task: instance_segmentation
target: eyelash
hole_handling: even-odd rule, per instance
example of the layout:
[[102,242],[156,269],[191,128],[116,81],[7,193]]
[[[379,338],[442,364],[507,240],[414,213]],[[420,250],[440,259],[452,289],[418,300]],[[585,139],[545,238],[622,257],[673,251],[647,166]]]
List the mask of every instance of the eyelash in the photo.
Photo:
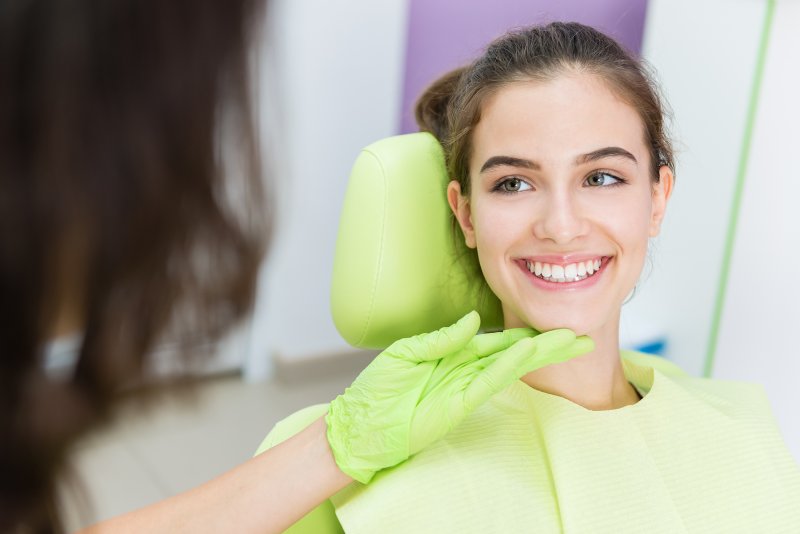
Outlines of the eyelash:
[[[616,180],[616,182],[605,186],[594,186],[600,188],[606,188],[620,186],[626,184],[628,181],[610,172],[600,170],[602,171],[596,171],[585,178],[585,181],[596,176],[608,176]],[[506,195],[510,195],[518,193],[520,191],[508,191],[503,189],[504,185],[513,180],[525,183],[521,178],[514,176],[504,178],[499,181],[492,187],[491,192],[495,192]]]
[[627,181],[613,173],[606,171],[602,170],[598,170],[587,176],[585,180],[588,180],[596,176],[608,176],[612,178],[617,181],[615,183],[604,186],[598,186],[601,187],[613,187],[623,185],[627,183]]
[[512,177],[507,177],[500,180],[492,187],[491,192],[496,192],[505,195],[510,195],[518,193],[520,191],[508,191],[503,189],[503,186],[513,180],[516,180],[524,184],[524,181],[517,177],[511,176]]

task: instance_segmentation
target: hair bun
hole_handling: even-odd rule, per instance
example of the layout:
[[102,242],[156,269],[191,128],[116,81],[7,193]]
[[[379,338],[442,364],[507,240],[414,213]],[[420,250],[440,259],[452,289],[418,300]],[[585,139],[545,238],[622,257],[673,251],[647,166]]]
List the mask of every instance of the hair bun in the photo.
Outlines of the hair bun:
[[451,71],[434,81],[423,93],[416,102],[415,109],[415,118],[420,130],[430,132],[443,144],[447,129],[447,121],[448,107],[461,77],[466,70],[466,67],[461,67]]

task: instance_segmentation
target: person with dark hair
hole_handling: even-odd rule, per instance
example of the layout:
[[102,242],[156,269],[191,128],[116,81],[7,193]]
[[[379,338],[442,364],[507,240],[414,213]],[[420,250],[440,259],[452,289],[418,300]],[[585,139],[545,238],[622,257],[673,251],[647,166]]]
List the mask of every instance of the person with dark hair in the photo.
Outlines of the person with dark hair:
[[[144,385],[153,347],[164,341],[177,341],[190,364],[198,347],[211,343],[251,310],[256,278],[269,235],[269,218],[249,103],[248,59],[264,0],[203,0],[162,2],[143,0],[8,0],[0,5],[0,340],[0,532],[61,532],[55,482],[64,474],[70,448],[80,436],[113,418],[118,399]],[[319,421],[285,443],[195,490],[101,525],[96,530],[154,532],[243,530],[280,531],[353,480],[337,466],[348,463],[347,454],[332,455],[328,436],[357,435],[358,426]],[[447,374],[462,373],[476,404],[544,361],[559,361],[587,350],[571,333],[532,337],[530,329],[484,337],[469,323],[456,348],[465,367]],[[393,358],[408,357],[408,388],[415,388],[453,349],[436,342],[444,334],[436,331],[394,351]],[[70,335],[78,338],[73,365],[53,371],[46,362],[49,344]],[[415,448],[422,448],[445,433],[451,423],[417,416]],[[374,471],[405,459],[400,454],[371,464]],[[462,393],[454,391],[429,401],[434,408]],[[487,366],[506,357],[500,369]],[[423,353],[426,363],[412,360]]]
[[[548,335],[565,328],[594,341],[582,355],[534,368],[478,406],[447,433],[392,469],[361,474],[361,463],[337,464],[355,480],[314,513],[330,517],[330,532],[521,532],[800,532],[800,471],[782,440],[762,385],[693,377],[665,359],[619,349],[620,308],[637,285],[651,238],[658,235],[674,185],[675,161],[664,118],[664,104],[645,65],[600,31],[577,23],[556,23],[517,30],[498,38],[477,60],[438,79],[419,99],[416,112],[421,130],[432,133],[443,148],[448,176],[447,198],[462,239],[475,256],[485,281],[500,301],[506,332],[529,327]],[[341,399],[308,409],[279,422],[262,447],[269,447],[301,428],[313,409],[335,423]],[[361,409],[346,413],[353,422],[378,413],[367,393]],[[331,439],[333,455],[353,448]]]
[[[150,350],[167,336],[191,346],[215,340],[249,310],[269,223],[261,202],[262,188],[248,98],[247,55],[255,18],[262,11],[259,0],[171,2],[11,0],[0,4],[0,352],[0,531],[44,531],[56,529],[55,474],[60,473],[69,445],[83,433],[109,419],[121,389],[140,385]],[[73,367],[63,374],[48,372],[45,360],[50,341],[77,333],[81,337]],[[229,126],[231,154],[243,170],[235,182],[216,157],[220,121]],[[247,200],[232,208],[225,192],[239,187]]]

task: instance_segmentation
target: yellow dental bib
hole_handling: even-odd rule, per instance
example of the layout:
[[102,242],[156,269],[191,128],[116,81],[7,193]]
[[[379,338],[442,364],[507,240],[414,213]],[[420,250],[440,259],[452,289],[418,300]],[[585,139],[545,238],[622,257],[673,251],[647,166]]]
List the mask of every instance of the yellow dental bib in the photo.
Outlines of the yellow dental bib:
[[[624,350],[621,360],[626,377],[645,397],[637,403],[614,410],[590,411],[562,397],[544,393],[518,381],[485,403],[445,437],[400,465],[379,472],[367,486],[355,482],[330,499],[346,533],[552,532],[581,533],[678,533],[743,532],[800,533],[800,469],[784,444],[762,385],[691,377],[661,358]],[[278,424],[262,446],[262,450],[289,437],[327,410],[323,405],[292,422],[293,416]]]

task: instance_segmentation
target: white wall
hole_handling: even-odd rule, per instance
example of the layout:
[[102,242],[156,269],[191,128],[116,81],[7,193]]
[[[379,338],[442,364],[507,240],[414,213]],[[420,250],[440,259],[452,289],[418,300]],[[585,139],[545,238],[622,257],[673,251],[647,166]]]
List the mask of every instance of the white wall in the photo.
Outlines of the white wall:
[[764,384],[785,438],[796,459],[800,460],[800,344],[795,336],[800,318],[800,280],[796,274],[800,265],[800,178],[796,159],[800,148],[800,103],[798,96],[800,81],[800,3],[785,0],[777,2],[759,101],[729,277],[713,375],[718,378],[752,381]]
[[[793,270],[800,262],[800,226],[796,217],[800,188],[795,160],[800,141],[800,102],[796,91],[800,83],[800,35],[796,30],[800,22],[800,3],[792,0],[777,0],[750,146],[744,143],[747,111],[756,73],[756,60],[768,2],[751,0],[651,0],[645,35],[645,56],[657,67],[675,114],[675,133],[682,146],[678,158],[677,185],[655,257],[653,273],[625,313],[644,316],[666,328],[672,346],[666,355],[694,375],[703,376],[707,358],[712,378],[763,383],[789,449],[800,461],[800,420],[796,412],[800,402],[800,350],[793,336],[800,313],[800,283]],[[744,169],[744,188],[738,216],[732,217],[735,185],[743,153],[749,155],[749,163]],[[735,229],[728,281],[721,287],[726,232]],[[722,301],[717,349],[707,356],[718,297]]]
[[[271,149],[272,198],[278,210],[277,227],[262,278],[252,329],[252,338],[246,370],[248,377],[255,379],[269,375],[272,356],[290,359],[327,354],[350,348],[335,330],[329,308],[330,281],[338,220],[349,171],[360,149],[373,141],[396,133],[401,99],[403,57],[405,46],[407,8],[405,0],[329,2],[322,0],[278,0],[270,3],[268,31],[272,45],[271,64],[265,71],[262,118],[266,124],[280,123],[279,133],[266,136],[277,141],[278,149]],[[269,103],[277,100],[283,104],[279,109]]]
[[661,233],[651,250],[652,269],[646,267],[635,298],[623,308],[623,318],[635,316],[665,329],[669,344],[666,356],[691,374],[702,375],[717,289],[743,134],[765,3],[749,0],[651,0],[648,9],[644,38],[643,55],[655,68],[674,114],[673,135],[678,142],[676,184]]

